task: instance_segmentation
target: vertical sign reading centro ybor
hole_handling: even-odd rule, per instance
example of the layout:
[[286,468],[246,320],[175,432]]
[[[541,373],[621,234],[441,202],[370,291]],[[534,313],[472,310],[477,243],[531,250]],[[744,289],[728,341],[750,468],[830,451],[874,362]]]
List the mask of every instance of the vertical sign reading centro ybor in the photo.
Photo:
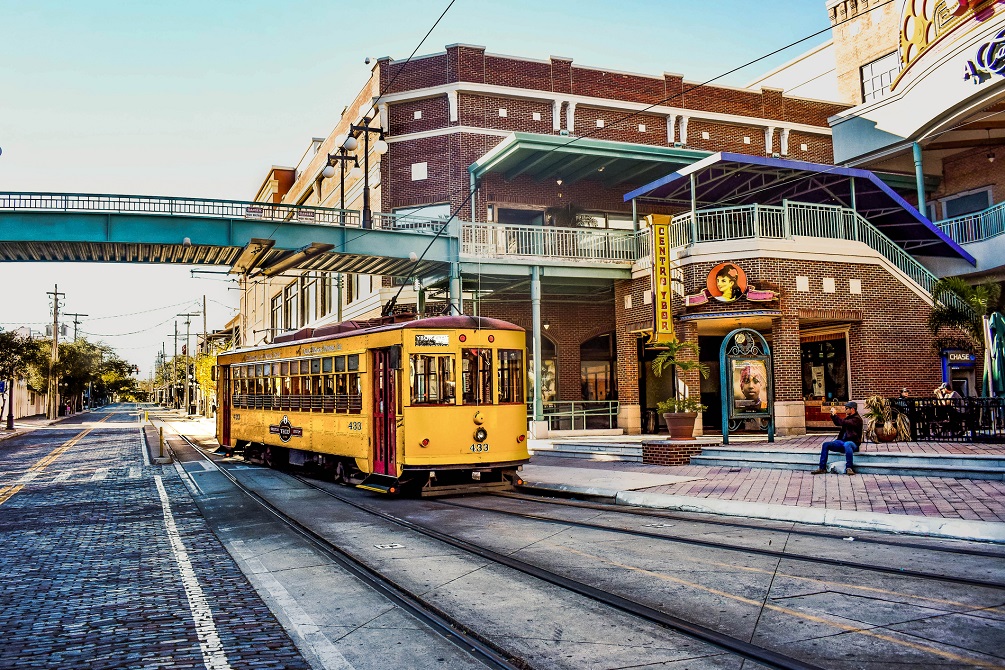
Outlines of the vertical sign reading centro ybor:
[[655,321],[654,328],[654,341],[668,341],[674,339],[671,280],[670,237],[671,217],[663,215],[648,215],[647,219],[652,231],[653,257],[653,280]]

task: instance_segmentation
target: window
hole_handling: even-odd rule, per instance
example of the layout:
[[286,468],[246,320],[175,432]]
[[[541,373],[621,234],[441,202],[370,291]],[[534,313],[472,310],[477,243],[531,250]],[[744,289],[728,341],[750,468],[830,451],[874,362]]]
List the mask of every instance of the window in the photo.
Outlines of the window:
[[982,189],[978,190],[960,193],[940,200],[943,205],[944,214],[947,219],[985,210],[992,205],[991,189]]
[[299,328],[300,324],[298,320],[299,313],[298,306],[298,298],[297,283],[295,282],[285,287],[284,292],[284,309],[283,313],[284,321],[283,327],[287,330],[294,330]]
[[271,307],[270,311],[271,315],[270,325],[271,331],[270,335],[274,337],[279,331],[283,329],[282,308],[283,299],[282,294],[278,294],[271,299]]
[[463,349],[461,354],[462,360],[462,398],[463,404],[470,405],[492,404],[492,353],[490,349]]
[[[541,387],[541,396],[544,402],[554,401],[557,397],[557,347],[546,335],[542,338]],[[528,355],[527,378],[527,402],[533,401],[535,391],[533,387],[534,371],[532,334],[528,332],[526,336],[526,348]]]
[[307,273],[301,277],[301,295],[300,299],[301,313],[300,323],[306,324],[316,320],[320,315],[318,309],[318,290],[320,282],[316,273]]
[[392,211],[396,217],[406,217],[404,223],[408,223],[407,218],[416,217],[414,221],[422,221],[428,219],[449,218],[451,211],[451,207],[449,203],[438,203],[412,207],[397,208]]
[[867,103],[881,98],[887,94],[893,81],[896,77],[900,68],[900,63],[897,52],[893,52],[861,67],[861,76],[863,103]]
[[436,355],[414,354],[410,356],[411,404],[415,405],[428,404],[454,404],[455,391],[454,370],[454,355]]
[[508,350],[502,349],[498,351],[499,366],[498,370],[499,382],[499,403],[524,403],[525,391],[523,377],[523,350]]
[[580,347],[581,371],[581,391],[583,400],[612,400],[617,398],[616,385],[611,384],[614,377],[615,359],[612,334],[604,334],[591,339],[583,343]]

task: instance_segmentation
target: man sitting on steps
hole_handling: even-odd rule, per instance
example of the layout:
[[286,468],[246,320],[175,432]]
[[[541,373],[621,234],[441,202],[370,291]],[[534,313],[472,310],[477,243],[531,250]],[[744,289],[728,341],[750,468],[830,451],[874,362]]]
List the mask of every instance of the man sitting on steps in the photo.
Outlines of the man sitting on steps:
[[845,454],[847,475],[856,475],[853,466],[853,453],[858,451],[862,441],[863,431],[863,421],[857,410],[857,405],[853,400],[844,404],[847,412],[845,417],[841,418],[836,415],[836,410],[833,406],[830,411],[833,423],[842,428],[836,440],[825,442],[822,446],[819,467],[810,474],[814,475],[826,473],[828,454],[832,451]]

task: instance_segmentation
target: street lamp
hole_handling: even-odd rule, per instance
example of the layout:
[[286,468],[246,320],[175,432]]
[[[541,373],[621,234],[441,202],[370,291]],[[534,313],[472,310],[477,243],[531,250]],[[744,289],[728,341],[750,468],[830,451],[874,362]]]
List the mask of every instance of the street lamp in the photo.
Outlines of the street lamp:
[[346,137],[342,142],[337,141],[341,138],[336,138],[337,149],[336,153],[328,154],[328,162],[321,172],[322,178],[330,178],[334,176],[335,172],[335,164],[338,163],[340,167],[340,209],[343,210],[340,215],[341,222],[344,226],[345,220],[345,166],[347,161],[352,161],[353,167],[350,172],[351,176],[358,177],[361,172],[356,156],[349,154],[349,150],[343,145],[350,138]]
[[378,133],[378,138],[372,147],[377,155],[384,155],[389,148],[384,138],[384,132],[382,128],[369,126],[373,117],[364,117],[360,125],[350,125],[350,134],[341,145],[348,151],[354,151],[358,146],[357,136],[362,134],[364,139],[363,166],[362,170],[364,181],[362,217],[361,227],[365,229],[372,228],[368,178],[369,178],[369,137],[371,133]]

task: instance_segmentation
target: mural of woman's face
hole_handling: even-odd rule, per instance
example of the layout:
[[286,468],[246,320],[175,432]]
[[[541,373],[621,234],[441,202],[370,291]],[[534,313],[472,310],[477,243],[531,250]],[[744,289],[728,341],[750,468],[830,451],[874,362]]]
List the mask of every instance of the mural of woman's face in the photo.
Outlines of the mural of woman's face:
[[742,376],[740,383],[741,392],[746,400],[755,400],[759,399],[764,383],[758,372],[751,372],[751,374]]
[[735,284],[733,280],[727,275],[719,275],[716,279],[716,284],[719,291],[725,295],[731,295],[732,288]]

